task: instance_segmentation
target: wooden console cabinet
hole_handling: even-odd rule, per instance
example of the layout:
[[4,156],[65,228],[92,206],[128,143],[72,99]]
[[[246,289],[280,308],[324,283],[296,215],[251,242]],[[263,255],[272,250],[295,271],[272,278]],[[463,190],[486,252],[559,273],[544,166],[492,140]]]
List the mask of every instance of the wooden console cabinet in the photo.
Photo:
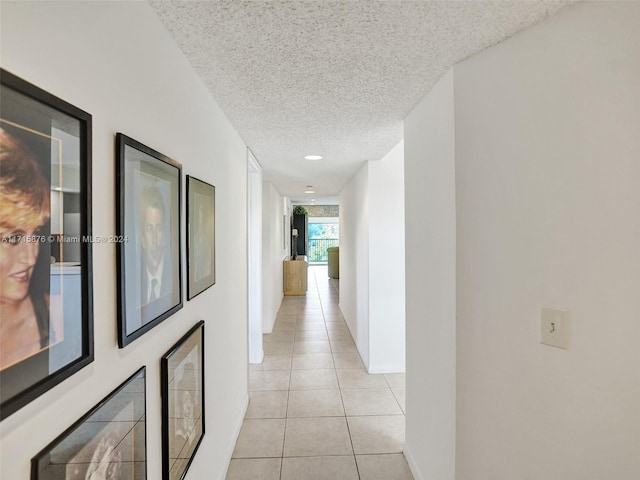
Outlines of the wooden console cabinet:
[[295,261],[291,257],[287,257],[283,262],[284,273],[283,277],[284,291],[284,295],[306,295],[307,287],[307,273],[308,263],[305,255],[299,255]]

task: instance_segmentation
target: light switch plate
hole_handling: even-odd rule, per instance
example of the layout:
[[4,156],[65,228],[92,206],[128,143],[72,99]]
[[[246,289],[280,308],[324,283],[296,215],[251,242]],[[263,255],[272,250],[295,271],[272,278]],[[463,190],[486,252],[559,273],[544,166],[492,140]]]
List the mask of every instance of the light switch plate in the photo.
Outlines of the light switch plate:
[[569,320],[567,311],[558,310],[546,308],[542,308],[541,313],[541,338],[540,343],[564,349],[568,349],[569,339]]

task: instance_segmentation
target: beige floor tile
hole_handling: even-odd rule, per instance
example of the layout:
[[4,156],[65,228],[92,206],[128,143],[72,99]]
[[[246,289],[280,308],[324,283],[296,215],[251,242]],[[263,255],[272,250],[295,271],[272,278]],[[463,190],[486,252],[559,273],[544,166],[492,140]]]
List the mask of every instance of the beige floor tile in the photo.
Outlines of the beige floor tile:
[[320,308],[322,303],[320,299],[318,298],[310,298],[302,297],[298,303],[298,307]]
[[364,368],[360,369],[355,368],[351,369],[337,369],[336,371],[339,383],[341,389],[362,388],[385,388],[387,385],[383,376],[381,375],[374,375],[368,374]]
[[322,296],[321,300],[321,304],[323,305],[332,304],[339,305],[339,293],[331,288],[327,288],[329,289],[325,289],[325,295]]
[[283,332],[279,331],[281,332],[277,332],[269,334],[263,334],[263,343],[286,342],[293,342],[294,340],[295,332],[290,331],[288,332]]
[[294,305],[289,305],[285,306],[281,307],[276,316],[277,319],[281,319],[287,317],[295,317],[295,316],[297,312],[297,307]]
[[323,313],[326,315],[342,315],[342,313],[338,305],[334,304],[328,304],[330,305],[323,306]]
[[406,413],[406,400],[405,389],[403,388],[392,388],[391,390],[395,397],[403,412],[404,413]]
[[232,458],[250,458],[281,457],[283,450],[283,441],[285,426],[285,419],[246,419],[243,423]]
[[383,374],[390,388],[405,388],[405,384],[406,374],[404,373],[396,373],[392,374]]
[[315,297],[308,300],[309,303],[302,303],[297,306],[296,314],[301,314],[322,315],[322,305],[320,297]]
[[[368,375],[339,308],[338,280],[328,279],[326,266],[309,268],[309,289],[306,296],[284,298],[271,334],[263,335],[265,358],[262,364],[250,366],[250,403],[229,469],[226,480],[413,480],[401,451],[404,440],[404,374]],[[281,422],[271,424],[254,422]]]
[[390,416],[378,416],[348,417],[348,423],[355,454],[399,453],[403,452],[405,433],[405,419],[403,415],[394,415]]
[[345,410],[347,416],[370,415],[402,415],[402,411],[391,391],[388,387],[383,389],[341,389]]
[[328,336],[331,341],[342,340],[352,340],[352,336],[348,330],[346,331],[330,331],[328,332]]
[[381,455],[357,455],[356,457],[358,468],[360,475],[360,480],[415,480],[403,454],[383,454]]
[[318,287],[320,294],[320,301],[323,307],[327,305],[333,305],[338,306],[340,298],[338,289],[333,288],[331,285],[327,284]]
[[295,325],[296,325],[295,321],[290,323],[278,321],[274,326],[273,329],[272,333],[294,332],[295,332]]
[[288,355],[265,355],[261,363],[253,363],[249,365],[249,371],[255,372],[265,370],[291,370],[291,354]]
[[327,324],[326,330],[328,334],[330,341],[347,340],[352,340],[353,338],[350,332],[346,326],[335,326],[335,322]]
[[272,342],[268,343],[264,343],[263,348],[264,354],[275,355],[291,354],[293,351],[293,342]]
[[406,460],[402,454],[395,454],[391,455],[357,455],[356,460],[358,463],[358,470],[360,473],[360,480],[414,480]]
[[327,417],[325,418],[291,418],[287,420],[285,435],[284,452],[285,457],[343,455],[352,455],[353,451],[345,417]]
[[311,306],[299,305],[297,311],[298,314],[303,313],[306,315],[323,315],[323,310],[321,306],[320,305],[316,306]]
[[308,354],[293,354],[292,369],[329,369],[334,368],[333,354],[312,353]]
[[285,325],[289,325],[294,324],[296,323],[297,315],[295,314],[290,314],[282,315],[278,314],[276,318],[276,324]]
[[327,331],[338,332],[343,332],[350,333],[347,324],[343,321],[325,321],[325,326],[326,324]]
[[251,372],[256,371],[260,371],[264,370],[263,365],[262,363],[258,364],[249,364],[249,371]]
[[299,457],[297,458],[284,458],[282,464],[282,475],[281,480],[359,480],[358,473],[353,455],[348,456]]
[[290,371],[286,370],[275,370],[271,371],[249,371],[249,391],[289,390],[290,375]]
[[325,322],[324,317],[322,314],[311,314],[301,313],[297,315],[297,319],[296,322],[297,324],[308,323]]
[[227,473],[226,480],[280,480],[281,462],[281,458],[260,458],[258,459],[231,459]]
[[344,416],[344,410],[341,396],[339,390],[308,390],[290,391],[287,412],[287,418],[304,417],[335,417]]
[[304,322],[296,324],[296,331],[326,331],[325,323],[321,321],[322,322]]
[[310,341],[308,342],[294,342],[294,348],[293,353],[332,353],[331,347],[329,341]]
[[292,359],[292,355],[265,355],[262,364],[264,370],[289,370],[291,367]]
[[349,339],[350,340],[340,340],[330,341],[331,348],[333,353],[357,353],[357,348],[353,340]]
[[297,331],[295,335],[295,342],[310,341],[328,341],[329,339],[328,335],[327,335],[326,331]]
[[250,401],[245,418],[286,418],[287,404],[289,391],[256,391],[249,394]]
[[335,369],[331,368],[332,369],[306,369],[292,370],[291,375],[290,390],[334,390],[339,388],[337,379]]
[[336,368],[357,368],[361,369],[365,367],[364,366],[360,357],[359,353],[333,353],[334,361]]

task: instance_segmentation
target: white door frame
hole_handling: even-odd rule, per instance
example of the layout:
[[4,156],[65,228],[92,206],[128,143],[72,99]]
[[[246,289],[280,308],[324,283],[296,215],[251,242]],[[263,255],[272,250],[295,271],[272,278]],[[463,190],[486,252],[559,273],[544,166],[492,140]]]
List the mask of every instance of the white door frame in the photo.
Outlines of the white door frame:
[[247,300],[248,314],[248,341],[249,363],[255,364],[263,362],[262,327],[262,167],[248,147],[247,150],[248,183],[247,188],[248,196],[247,201],[248,209],[247,222],[248,296]]

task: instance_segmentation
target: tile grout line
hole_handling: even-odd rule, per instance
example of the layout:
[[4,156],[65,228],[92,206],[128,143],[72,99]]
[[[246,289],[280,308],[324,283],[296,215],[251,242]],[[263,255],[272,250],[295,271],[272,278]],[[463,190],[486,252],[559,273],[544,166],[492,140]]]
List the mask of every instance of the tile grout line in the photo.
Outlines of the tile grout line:
[[[288,409],[290,397],[291,387],[291,383],[293,356],[293,352],[295,348],[295,331],[294,333],[294,342],[291,351],[291,362],[289,366],[289,379],[287,393],[287,399],[285,407],[285,411],[284,426],[282,444],[282,449],[280,467],[280,480],[282,480],[283,471],[284,465],[284,453],[286,441],[287,426],[288,420]],[[297,321],[297,312],[296,314],[296,323]]]
[[[332,358],[334,365],[334,371],[335,373],[343,409],[345,422],[347,429],[352,450],[352,455],[354,462],[358,479],[359,480],[361,478],[355,452],[355,449],[353,444],[353,440],[350,429],[346,409],[344,402],[344,398],[342,393],[342,389],[335,365],[335,359],[333,349],[330,338],[329,339],[329,343],[330,349],[332,353]],[[323,309],[323,316],[325,323],[325,329],[326,327],[326,317],[324,313],[324,307]],[[328,329],[327,331],[327,337],[328,335]]]
[[[337,373],[338,369],[335,361],[336,347],[331,342],[327,320],[327,316],[331,315],[333,319],[340,314],[340,310],[335,310],[336,299],[335,292],[339,293],[333,281],[329,280],[330,292],[322,294],[318,285],[317,277],[320,272],[313,269],[313,275],[315,286],[312,290],[317,292],[319,298],[308,297],[307,299],[297,298],[293,301],[286,301],[288,311],[294,308],[294,329],[292,347],[288,355],[291,360],[287,368],[281,369],[289,372],[284,417],[284,428],[282,449],[279,473],[279,478],[275,470],[272,478],[283,480],[284,476],[284,452],[288,427],[289,418],[306,418],[318,420],[324,418],[344,418],[347,427],[347,431],[352,449],[351,453],[346,455],[336,454],[332,455],[322,454],[311,454],[299,455],[285,458],[323,458],[334,457],[353,458],[355,465],[356,476],[352,478],[360,480],[365,472],[360,473],[352,435],[346,411],[343,393],[344,388],[340,382]],[[307,341],[314,341],[305,339],[297,340],[295,335],[299,332],[305,332],[302,330],[298,331],[297,328],[306,321],[307,315],[313,315],[317,313],[316,302],[320,303],[320,312],[323,325],[323,330],[327,337],[325,340],[329,343],[328,348],[332,361],[332,367],[323,369],[333,372],[343,409],[343,414],[339,416],[331,415],[332,416],[317,415],[301,417],[290,417],[288,410],[291,400],[293,377],[293,356],[296,355],[295,348],[296,343]],[[373,389],[383,389],[391,391],[393,399],[400,409],[400,413],[385,416],[405,416],[398,397],[391,386],[390,380],[383,374],[385,388],[380,386],[373,387]],[[302,390],[311,392],[315,390],[336,390],[332,388],[303,388]],[[373,457],[386,454],[378,453],[366,453],[362,455]],[[371,390],[371,387],[354,387],[350,390]],[[302,368],[296,370],[312,372],[317,369]],[[376,417],[382,415],[357,415],[354,417]],[[301,354],[325,353],[323,352],[308,352],[297,352]],[[284,325],[277,316],[277,325]],[[350,341],[355,344],[353,337],[349,335]],[[364,367],[350,367],[359,370]],[[389,453],[385,455],[395,455],[395,453]],[[248,459],[261,457],[245,457]],[[289,466],[298,469],[293,464]],[[346,322],[342,316],[342,323]],[[292,472],[290,467],[288,476]],[[342,370],[350,370],[348,368]]]

